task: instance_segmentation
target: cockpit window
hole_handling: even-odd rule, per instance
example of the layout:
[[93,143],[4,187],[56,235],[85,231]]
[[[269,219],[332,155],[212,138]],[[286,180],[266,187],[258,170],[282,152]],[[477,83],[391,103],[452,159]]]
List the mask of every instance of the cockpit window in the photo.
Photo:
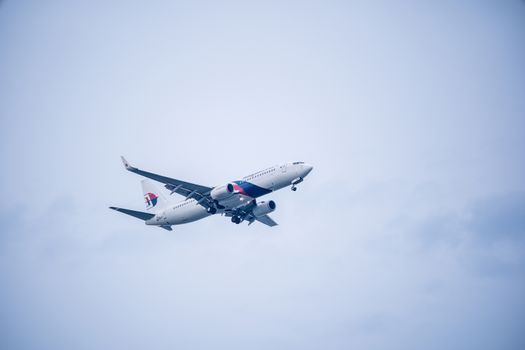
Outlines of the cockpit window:
[[294,165],[304,164],[304,162],[293,162],[293,166]]

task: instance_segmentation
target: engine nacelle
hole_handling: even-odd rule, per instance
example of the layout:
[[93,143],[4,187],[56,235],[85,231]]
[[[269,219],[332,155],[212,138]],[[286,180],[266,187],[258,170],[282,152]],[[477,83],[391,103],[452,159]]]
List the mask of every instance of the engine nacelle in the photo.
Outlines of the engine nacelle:
[[264,201],[258,202],[256,206],[252,211],[254,216],[258,217],[261,216],[268,214],[272,212],[276,209],[276,203],[272,200],[268,201]]
[[210,196],[215,200],[220,201],[228,198],[232,196],[235,192],[233,184],[229,183],[227,184],[222,186],[218,186],[212,189],[211,193],[210,191]]

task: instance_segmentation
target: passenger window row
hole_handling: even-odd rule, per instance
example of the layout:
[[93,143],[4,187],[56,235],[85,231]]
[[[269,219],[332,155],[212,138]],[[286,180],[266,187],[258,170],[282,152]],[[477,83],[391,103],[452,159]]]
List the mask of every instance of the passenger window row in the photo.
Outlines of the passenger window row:
[[275,168],[272,168],[272,169],[265,171],[262,172],[251,176],[246,179],[247,180],[252,180],[252,179],[269,173],[275,171]]

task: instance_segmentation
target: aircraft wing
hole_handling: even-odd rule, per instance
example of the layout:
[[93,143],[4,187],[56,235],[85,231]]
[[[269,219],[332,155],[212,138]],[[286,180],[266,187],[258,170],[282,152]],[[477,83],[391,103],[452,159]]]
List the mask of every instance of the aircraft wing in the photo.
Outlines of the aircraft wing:
[[271,218],[271,217],[267,215],[263,215],[263,216],[256,217],[255,219],[261,223],[262,223],[271,227],[279,225]]
[[202,205],[206,206],[207,201],[204,201],[209,197],[212,187],[203,186],[164,176],[149,172],[133,167],[127,162],[125,158],[121,156],[123,162],[126,170],[143,176],[157,181],[165,184],[165,188],[175,193],[179,194],[188,198],[193,198],[199,201]]

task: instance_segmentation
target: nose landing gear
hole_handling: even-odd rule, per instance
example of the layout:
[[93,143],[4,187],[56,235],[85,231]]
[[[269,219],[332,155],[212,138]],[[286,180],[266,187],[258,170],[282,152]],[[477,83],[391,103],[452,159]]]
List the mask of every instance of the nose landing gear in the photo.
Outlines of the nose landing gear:
[[303,178],[299,177],[297,178],[293,180],[292,179],[291,185],[292,185],[291,189],[292,191],[296,191],[297,189],[296,185],[302,182],[303,180]]

